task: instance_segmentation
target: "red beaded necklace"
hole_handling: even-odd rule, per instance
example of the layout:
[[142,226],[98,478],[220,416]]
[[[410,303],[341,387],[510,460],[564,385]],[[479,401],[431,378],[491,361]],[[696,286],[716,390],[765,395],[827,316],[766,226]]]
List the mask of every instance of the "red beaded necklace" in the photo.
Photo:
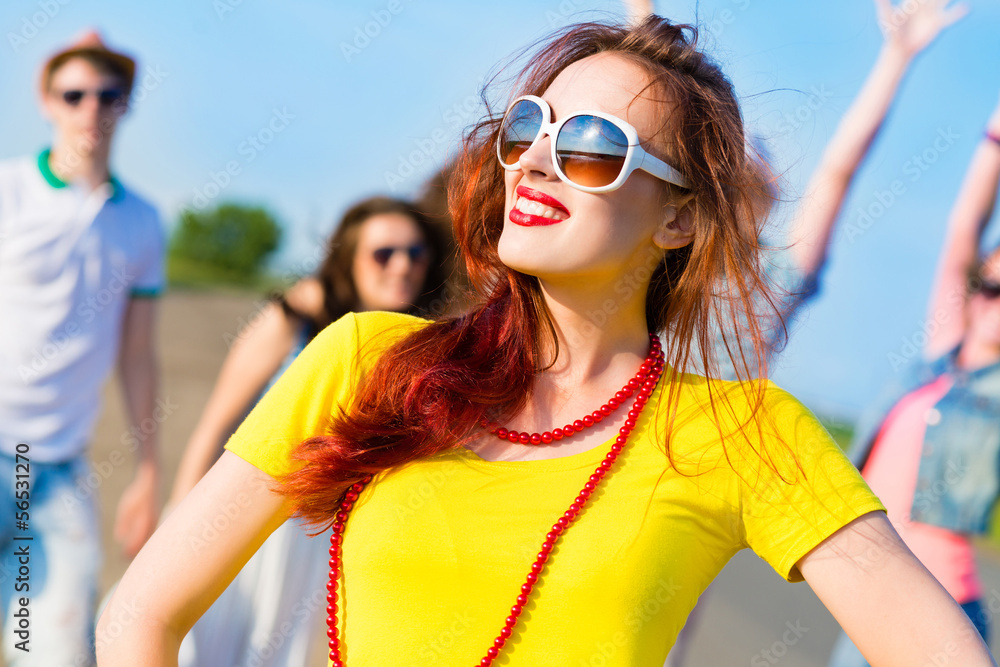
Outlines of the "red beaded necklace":
[[[638,392],[627,418],[610,450],[586,483],[567,511],[555,522],[542,545],[500,633],[479,663],[480,667],[490,667],[511,635],[525,604],[558,539],[575,520],[598,486],[613,466],[624,447],[655,387],[663,370],[663,354],[658,339],[651,334],[651,350],[635,377],[601,409],[567,427],[540,434],[524,434],[499,428],[490,431],[499,437],[525,444],[538,444],[551,442],[593,425],[611,413],[634,392]],[[367,474],[360,482],[353,484],[343,497],[332,528],[329,565],[330,569],[327,600],[329,651],[329,658],[333,667],[344,667],[341,655],[337,618],[338,584],[341,567],[343,532],[350,512],[360,493],[373,477]]]

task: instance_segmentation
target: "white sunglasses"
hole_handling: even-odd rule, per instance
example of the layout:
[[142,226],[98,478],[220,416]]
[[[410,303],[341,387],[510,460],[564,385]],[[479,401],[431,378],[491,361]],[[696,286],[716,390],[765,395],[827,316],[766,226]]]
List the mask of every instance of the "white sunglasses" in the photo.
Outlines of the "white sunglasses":
[[510,106],[503,119],[497,143],[497,154],[501,164],[507,171],[520,169],[519,158],[546,133],[551,139],[551,160],[558,177],[571,186],[586,192],[596,193],[612,191],[622,186],[633,170],[640,169],[660,179],[684,188],[690,188],[687,179],[671,166],[644,150],[640,144],[637,132],[633,126],[619,118],[599,111],[581,111],[571,114],[555,123],[551,123],[551,109],[544,100],[531,94],[517,98]]

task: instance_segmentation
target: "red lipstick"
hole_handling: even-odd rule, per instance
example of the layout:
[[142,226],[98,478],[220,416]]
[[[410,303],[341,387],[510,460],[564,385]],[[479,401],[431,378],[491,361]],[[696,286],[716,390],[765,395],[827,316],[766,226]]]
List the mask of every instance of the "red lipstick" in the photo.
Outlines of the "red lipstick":
[[[569,216],[570,214],[567,208],[559,201],[547,194],[522,185],[516,188],[516,194],[521,198],[537,202],[543,205],[557,209]],[[563,221],[530,214],[512,208],[508,218],[516,224],[524,226],[543,226],[556,224]]]

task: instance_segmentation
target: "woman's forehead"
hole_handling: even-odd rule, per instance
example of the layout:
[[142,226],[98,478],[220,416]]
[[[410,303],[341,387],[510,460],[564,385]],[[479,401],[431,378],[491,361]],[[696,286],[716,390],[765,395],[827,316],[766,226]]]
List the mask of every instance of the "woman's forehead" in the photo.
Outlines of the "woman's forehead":
[[649,91],[650,76],[648,72],[635,62],[621,55],[613,53],[600,53],[569,64],[540,96],[550,105],[555,121],[567,114],[582,110],[603,111],[632,122],[631,115],[641,113],[648,106],[652,112],[657,104],[650,98]]
[[541,96],[551,106],[554,122],[568,114],[583,110],[596,110],[614,115],[632,124],[642,137],[648,137],[658,129],[657,118],[661,117],[663,101],[654,99],[656,92],[650,85],[651,78],[647,70],[624,55],[607,52],[593,55],[570,64],[561,71]]

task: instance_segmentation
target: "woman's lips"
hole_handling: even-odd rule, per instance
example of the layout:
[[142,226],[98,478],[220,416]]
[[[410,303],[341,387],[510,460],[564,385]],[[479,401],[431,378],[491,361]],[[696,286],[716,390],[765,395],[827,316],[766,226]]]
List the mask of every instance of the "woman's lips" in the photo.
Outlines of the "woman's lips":
[[547,194],[520,185],[516,190],[515,202],[509,215],[509,219],[516,224],[524,226],[542,226],[556,224],[563,221],[569,217],[569,211],[559,201]]

